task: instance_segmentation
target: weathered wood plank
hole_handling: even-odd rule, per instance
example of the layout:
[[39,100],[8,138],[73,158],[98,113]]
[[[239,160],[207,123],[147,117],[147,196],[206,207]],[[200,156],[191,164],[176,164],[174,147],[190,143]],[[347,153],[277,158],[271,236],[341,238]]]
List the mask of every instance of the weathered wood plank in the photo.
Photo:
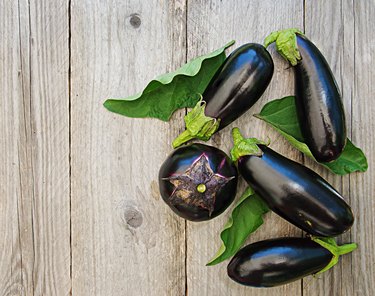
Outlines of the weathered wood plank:
[[[307,160],[307,164],[324,177],[338,189],[352,206],[356,221],[350,232],[341,236],[338,240],[342,242],[356,241],[359,245],[359,249],[352,254],[342,257],[340,262],[335,268],[320,276],[318,280],[308,278],[304,280],[304,295],[355,295],[371,295],[370,288],[374,278],[374,272],[371,262],[366,246],[370,247],[374,242],[373,231],[364,237],[359,234],[365,229],[373,229],[374,221],[371,213],[374,209],[374,204],[371,197],[374,190],[372,183],[364,180],[370,180],[373,173],[371,169],[371,159],[373,151],[360,124],[365,122],[367,127],[371,120],[371,115],[374,110],[373,104],[367,99],[372,94],[371,89],[358,85],[359,78],[357,72],[358,67],[362,67],[361,72],[363,79],[368,82],[363,85],[370,85],[374,77],[366,66],[365,70],[362,62],[357,59],[357,49],[362,44],[360,40],[368,40],[366,28],[370,27],[370,21],[374,14],[374,3],[367,6],[355,6],[354,2],[342,0],[339,4],[325,1],[317,3],[307,2],[306,13],[306,33],[317,45],[321,49],[331,66],[342,92],[346,115],[348,130],[348,136],[352,138],[356,144],[362,147],[368,157],[370,168],[369,172],[354,174],[340,178],[332,174]],[[356,104],[361,100],[366,101],[366,106],[361,110],[361,104]],[[356,21],[360,21],[361,29],[357,29]],[[371,131],[370,126],[366,131]],[[368,54],[367,59],[371,60]],[[367,54],[371,53],[370,49]]]
[[[351,108],[353,88],[354,62],[353,56],[349,53],[353,51],[354,32],[353,19],[351,4],[344,1],[338,5],[334,2],[322,1],[318,3],[306,2],[305,34],[318,46],[326,58],[335,76],[342,94],[345,111],[348,130],[348,136],[351,137]],[[303,280],[304,295],[353,295],[353,286],[351,268],[351,254],[341,258],[340,263],[329,271],[316,277],[308,277]],[[349,204],[352,197],[349,184],[350,176],[341,177],[337,176],[315,163],[311,160],[306,158],[305,163],[329,182],[344,196]],[[338,241],[343,243],[351,241],[351,232],[338,237]]]
[[2,92],[0,99],[1,162],[3,167],[0,171],[0,232],[3,238],[0,242],[0,294],[5,295],[68,295],[71,287],[70,274],[69,163],[68,56],[68,1],[39,1],[35,2],[21,1],[3,1],[0,5],[0,34],[2,42],[0,48],[0,88]]
[[171,141],[183,127],[183,112],[177,112],[170,123],[149,119],[130,119],[106,111],[102,105],[106,97],[123,97],[139,91],[153,78],[162,73],[173,70],[185,62],[186,55],[185,42],[185,1],[72,1],[72,77],[71,84],[72,108],[72,189],[73,295],[183,295],[185,291],[185,222],[174,214],[161,200],[158,189],[157,176],[160,165],[171,151]]
[[[185,295],[185,287],[190,295],[372,295],[374,286],[375,204],[374,199],[374,142],[373,138],[375,106],[372,100],[375,80],[371,68],[375,46],[371,34],[375,12],[375,1],[305,1],[289,0],[278,5],[273,1],[149,1],[55,1],[19,1],[0,1],[0,90],[0,162],[4,165],[0,172],[0,248],[0,295],[7,295],[130,295]],[[369,171],[339,178],[305,158],[304,163],[315,170],[341,191],[351,205],[357,221],[351,231],[338,239],[343,242],[356,241],[360,248],[352,254],[344,256],[335,268],[317,278],[309,277],[300,282],[274,289],[254,289],[242,287],[229,280],[226,275],[226,262],[214,267],[204,266],[220,245],[219,232],[231,210],[212,221],[200,223],[188,223],[185,242],[185,221],[179,218],[161,201],[157,184],[157,173],[160,165],[171,150],[170,143],[183,127],[183,111],[175,113],[171,124],[149,119],[141,120],[128,119],[108,112],[101,106],[106,97],[126,96],[142,89],[150,79],[159,74],[176,68],[188,59],[217,48],[232,38],[237,40],[236,47],[246,42],[259,42],[272,30],[294,26],[304,28],[308,37],[318,45],[331,65],[343,94],[349,134],[354,142],[362,148],[368,157]],[[292,71],[270,48],[275,61],[275,75],[267,92],[249,113],[215,136],[209,143],[229,152],[231,145],[230,128],[238,125],[246,135],[272,139],[271,148],[302,162],[302,156],[266,125],[252,117],[269,100],[293,93]],[[272,237],[291,235],[299,236],[301,232],[273,214],[268,214],[264,227],[250,238],[249,242]],[[68,8],[70,2],[72,15],[71,70],[71,135],[69,135],[69,25]],[[70,222],[69,140],[70,136],[72,148],[72,209]],[[188,41],[186,57],[186,36]],[[73,259],[71,267],[71,246]]]
[[[303,9],[301,1],[283,1],[283,5],[278,5],[273,1],[188,1],[188,57],[192,57],[218,47],[233,38],[238,42],[231,50],[247,42],[256,42],[261,43],[268,34],[275,30],[288,27],[301,27],[303,23]],[[190,295],[246,295],[250,293],[254,295],[299,295],[301,291],[301,283],[297,282],[283,287],[271,289],[254,289],[241,286],[233,282],[227,277],[226,268],[228,261],[213,267],[204,266],[217,250],[220,244],[219,233],[230,213],[229,209],[221,216],[211,221],[203,223],[188,223],[187,234],[188,259],[187,264],[188,290]],[[272,148],[294,159],[300,159],[300,154],[285,143],[283,139],[261,121],[253,117],[252,114],[259,112],[262,106],[269,100],[291,94],[293,90],[291,71],[284,70],[288,67],[275,53],[272,45],[271,50],[275,63],[275,71],[273,79],[267,91],[259,101],[250,111],[214,137],[210,143],[221,148],[228,153],[232,145],[230,133],[232,127],[237,126],[242,130],[245,135],[265,139],[269,136],[272,141]],[[300,231],[274,214],[268,214],[265,223],[260,230],[251,236],[248,242],[253,242],[263,239],[291,235],[300,236]],[[245,187],[243,183],[239,188],[239,195]]]
[[374,64],[375,56],[375,43],[373,39],[373,31],[375,16],[375,1],[353,1],[354,23],[354,51],[350,52],[354,59],[355,63],[354,72],[354,89],[352,105],[352,135],[353,141],[361,146],[368,157],[369,171],[363,174],[356,174],[350,177],[351,203],[356,217],[356,221],[352,235],[352,239],[359,243],[359,250],[353,254],[352,258],[353,280],[354,295],[373,295],[375,286],[375,254],[374,250],[375,242],[375,201],[374,197],[375,191],[375,171],[374,167],[375,159],[375,142],[373,134],[375,129],[375,123],[374,119],[375,109],[375,103],[373,98],[375,91],[375,73],[372,68]]
[[[19,210],[19,200],[21,200],[22,187],[20,174],[21,170],[20,156],[18,150],[18,142],[25,143],[25,125],[24,118],[19,115],[23,111],[22,78],[20,78],[21,62],[20,51],[20,41],[19,22],[21,18],[17,3],[13,2],[1,3],[0,18],[0,35],[3,41],[0,47],[0,55],[1,59],[0,68],[0,87],[2,94],[0,97],[0,110],[1,114],[0,121],[0,139],[1,147],[0,160],[3,167],[0,171],[0,232],[2,236],[0,243],[0,292],[4,295],[17,293],[22,294],[33,289],[32,281],[25,277],[26,272],[30,276],[32,273],[32,269],[26,269],[22,263],[23,258],[22,253],[26,248],[21,249]],[[31,219],[29,214],[27,219],[23,218],[31,227]],[[31,233],[28,240],[32,242]],[[24,151],[21,156],[25,154]]]

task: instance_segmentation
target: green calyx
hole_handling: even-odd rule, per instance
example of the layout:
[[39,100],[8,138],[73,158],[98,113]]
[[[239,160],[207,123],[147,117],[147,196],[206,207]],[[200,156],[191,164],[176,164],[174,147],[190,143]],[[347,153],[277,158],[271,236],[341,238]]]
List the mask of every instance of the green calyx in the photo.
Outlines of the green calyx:
[[239,128],[236,127],[232,129],[232,136],[234,145],[230,153],[231,153],[231,157],[234,162],[238,160],[241,156],[250,155],[255,155],[260,156],[263,154],[261,149],[258,146],[258,144],[269,145],[269,144],[255,138],[244,138],[240,132]]
[[185,115],[184,119],[186,127],[186,130],[179,135],[172,143],[173,148],[177,148],[188,141],[196,138],[204,141],[208,141],[214,133],[218,130],[220,123],[220,119],[209,117],[205,115],[205,109],[206,103],[201,99],[196,105],[189,113]]
[[264,46],[267,47],[274,42],[276,43],[276,48],[280,55],[285,59],[293,66],[297,65],[298,61],[301,61],[301,56],[297,44],[297,34],[304,35],[300,30],[295,28],[290,29],[281,30],[273,32],[265,38],[264,42]]
[[342,255],[349,253],[353,251],[357,248],[357,244],[355,243],[351,243],[338,246],[334,238],[330,238],[316,237],[312,236],[311,238],[312,240],[328,250],[333,254],[333,256],[331,260],[327,266],[317,273],[315,274],[320,274],[328,270],[338,263],[339,257]]

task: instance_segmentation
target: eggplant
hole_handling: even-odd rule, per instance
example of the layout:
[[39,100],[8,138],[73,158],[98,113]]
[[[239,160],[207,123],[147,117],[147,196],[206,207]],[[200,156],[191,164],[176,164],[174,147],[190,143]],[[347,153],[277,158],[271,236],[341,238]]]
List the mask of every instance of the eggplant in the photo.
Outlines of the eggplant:
[[[260,144],[256,144],[260,152],[256,155],[249,155],[242,153],[237,159],[239,172],[245,180],[262,199],[266,202],[270,209],[291,223],[305,231],[313,235],[325,237],[330,237],[340,235],[346,231],[352,226],[354,219],[350,206],[346,203],[343,197],[326,181],[312,170],[279,154],[265,145]],[[233,129],[233,135],[235,146],[239,143],[244,140],[238,129]]]
[[254,43],[250,43],[241,46],[232,53],[218,71],[210,82],[203,95],[203,99],[206,103],[205,114],[210,117],[220,119],[219,131],[224,128],[252,107],[263,94],[270,82],[273,75],[274,66],[272,58],[268,51],[262,45]]
[[342,152],[346,144],[347,135],[346,134],[345,113],[340,93],[336,82],[332,72],[326,60],[319,50],[312,42],[302,35],[297,34],[297,43],[302,60],[294,67],[296,103],[298,117],[304,139],[316,160],[320,162],[329,162],[338,158]]
[[175,139],[172,146],[175,148],[188,141],[195,138],[207,141],[215,132],[224,128],[252,107],[263,94],[270,82],[273,75],[274,67],[273,61],[271,56],[264,46],[254,43],[249,43],[241,46],[230,54],[211,80],[206,89],[202,95],[202,101],[198,102],[197,106],[185,117],[186,130]]
[[210,146],[202,144],[193,144],[187,146],[181,147],[173,151],[167,158],[162,165],[159,171],[159,187],[161,195],[164,201],[176,214],[185,219],[193,221],[202,221],[211,219],[222,213],[234,200],[236,193],[238,175],[236,167],[229,157],[220,149]]
[[[346,144],[347,138],[344,107],[338,86],[330,67],[323,55],[313,43],[297,30],[278,31],[278,36],[267,41],[267,45],[274,41],[278,42],[276,38],[283,38],[283,34],[295,34],[294,41],[290,46],[286,43],[288,50],[292,47],[296,47],[294,51],[297,56],[293,59],[289,59],[294,69],[296,103],[298,118],[304,140],[314,157],[319,162],[329,162],[338,158],[341,154]],[[282,51],[284,47],[280,46],[277,50]]]
[[[293,282],[306,276],[323,272],[337,263],[339,256],[352,251],[357,247],[356,244],[348,244],[341,246],[334,244],[331,251],[331,245],[317,242],[323,242],[318,239],[304,238],[288,237],[261,241],[248,245],[237,252],[228,265],[227,270],[228,276],[233,280],[241,284],[254,287],[273,287]],[[323,246],[328,246],[328,249]],[[336,257],[333,263],[334,256]]]

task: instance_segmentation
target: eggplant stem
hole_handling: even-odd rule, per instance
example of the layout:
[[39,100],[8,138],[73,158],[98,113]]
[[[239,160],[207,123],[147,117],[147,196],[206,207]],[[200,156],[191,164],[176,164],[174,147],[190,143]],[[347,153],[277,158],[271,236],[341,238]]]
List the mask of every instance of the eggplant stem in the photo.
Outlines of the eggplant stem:
[[338,263],[339,259],[340,256],[349,253],[353,251],[357,248],[357,244],[355,243],[351,243],[338,246],[334,238],[330,238],[316,237],[312,236],[311,239],[332,253],[332,258],[330,262],[328,263],[326,267],[325,267],[317,273],[315,274],[320,274],[328,270]]
[[344,245],[338,246],[337,252],[339,255],[343,255],[349,253],[353,251],[358,247],[356,243],[348,243],[350,244],[346,244]]
[[286,29],[273,32],[265,38],[264,42],[264,46],[267,47],[274,42],[276,43],[276,48],[279,54],[293,66],[296,66],[298,62],[302,59],[298,48],[297,41],[297,34],[303,35],[302,31],[298,29],[294,28],[289,28],[291,29]]
[[263,141],[259,140],[255,138],[244,138],[240,131],[237,127],[236,127],[232,129],[233,147],[231,150],[231,157],[233,161],[237,161],[241,156],[250,155],[255,155],[260,156],[264,153],[262,151],[258,146],[258,144],[268,145]]
[[173,148],[176,148],[189,141],[195,138],[193,135],[192,136],[188,130],[186,130],[183,132],[176,138],[174,140],[172,143]]
[[184,119],[186,127],[186,130],[179,135],[172,143],[173,148],[178,147],[184,143],[195,138],[205,141],[208,141],[211,137],[219,128],[220,123],[220,119],[213,118],[205,115],[205,111],[206,101],[200,100],[196,105],[189,113],[185,115]]
[[241,141],[245,139],[241,133],[239,129],[239,128],[236,127],[232,129],[232,136],[234,145],[238,145]]

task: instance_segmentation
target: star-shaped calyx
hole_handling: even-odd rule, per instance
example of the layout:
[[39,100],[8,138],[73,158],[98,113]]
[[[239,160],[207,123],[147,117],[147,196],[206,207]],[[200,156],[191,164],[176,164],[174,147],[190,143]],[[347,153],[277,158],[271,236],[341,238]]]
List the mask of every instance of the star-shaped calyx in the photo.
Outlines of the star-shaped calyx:
[[170,202],[175,205],[181,204],[185,204],[203,208],[209,210],[209,217],[214,210],[217,193],[231,180],[236,176],[229,177],[225,177],[219,174],[215,174],[212,169],[206,155],[202,154],[184,173],[178,175],[174,175],[163,180],[167,180],[175,186],[174,190],[169,198]]

